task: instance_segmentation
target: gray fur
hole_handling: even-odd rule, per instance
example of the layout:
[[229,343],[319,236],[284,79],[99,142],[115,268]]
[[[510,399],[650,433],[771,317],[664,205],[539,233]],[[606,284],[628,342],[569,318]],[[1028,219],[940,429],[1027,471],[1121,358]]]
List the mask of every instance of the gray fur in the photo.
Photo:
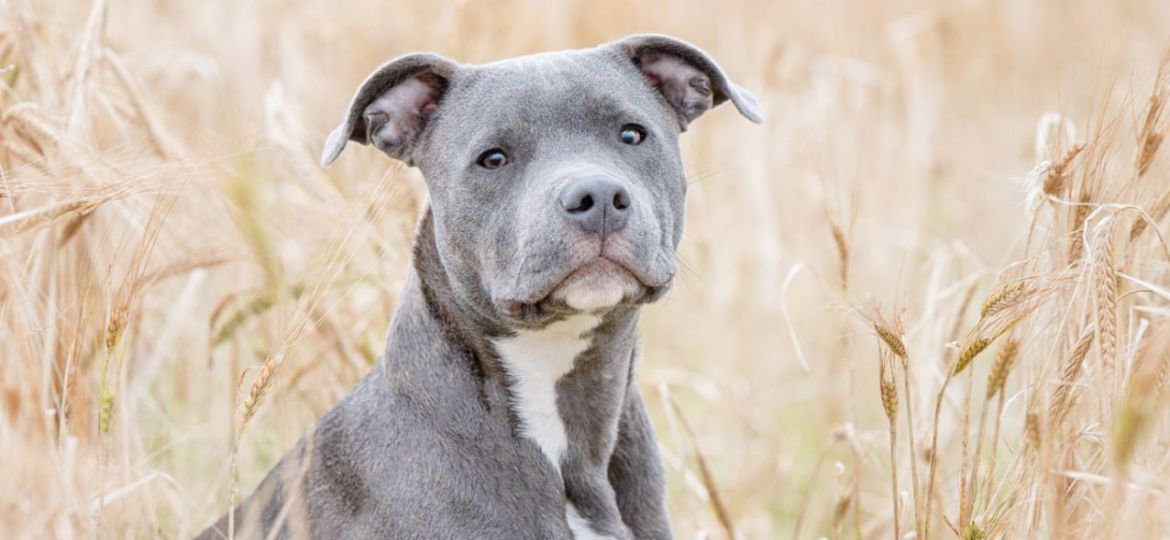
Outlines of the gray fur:
[[[431,197],[415,239],[414,267],[393,318],[383,361],[306,435],[235,512],[237,538],[263,537],[276,528],[276,538],[572,538],[564,510],[570,501],[594,532],[617,538],[671,538],[663,497],[664,479],[653,433],[634,381],[638,306],[658,299],[670,286],[676,271],[674,252],[681,238],[686,181],[676,138],[698,114],[729,100],[751,121],[761,120],[755,101],[699,49],[668,36],[638,35],[592,49],[540,54],[479,66],[461,65],[434,54],[412,54],[383,65],[362,84],[341,124],[328,138],[321,160],[326,164],[338,158],[348,141],[374,145],[390,156],[422,169]],[[618,303],[599,312],[601,323],[587,334],[588,347],[556,383],[556,405],[569,444],[557,471],[533,441],[519,434],[511,377],[500,361],[493,340],[544,327],[575,312],[557,292],[576,269],[602,256],[619,265],[636,285]],[[629,222],[611,235],[582,232],[559,211],[556,195],[575,178],[602,175],[624,184],[632,202]],[[476,166],[477,156],[495,146],[507,151],[509,164],[494,171]],[[644,126],[649,135],[637,147],[621,143],[617,133],[629,122]],[[688,68],[645,73],[648,63],[665,57]],[[226,537],[227,515],[199,537]]]

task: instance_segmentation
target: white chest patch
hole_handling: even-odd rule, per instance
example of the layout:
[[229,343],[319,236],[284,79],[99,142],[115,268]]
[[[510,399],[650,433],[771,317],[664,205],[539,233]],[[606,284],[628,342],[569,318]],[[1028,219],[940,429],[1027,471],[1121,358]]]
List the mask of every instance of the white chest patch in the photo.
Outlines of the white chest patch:
[[556,382],[573,368],[575,358],[587,349],[589,342],[583,335],[594,328],[601,320],[595,315],[576,315],[549,325],[540,330],[518,332],[516,336],[495,340],[494,344],[512,384],[512,393],[522,433],[536,443],[557,471],[567,447],[565,426],[556,405]]
[[[521,331],[515,336],[493,341],[496,349],[512,383],[513,405],[520,420],[522,434],[535,442],[558,473],[567,447],[566,428],[556,404],[556,383],[563,376],[572,370],[576,357],[588,348],[589,342],[583,335],[597,326],[601,319],[593,315],[576,315],[536,331]],[[598,535],[571,503],[566,503],[566,518],[575,538],[581,540],[603,539],[608,537]]]

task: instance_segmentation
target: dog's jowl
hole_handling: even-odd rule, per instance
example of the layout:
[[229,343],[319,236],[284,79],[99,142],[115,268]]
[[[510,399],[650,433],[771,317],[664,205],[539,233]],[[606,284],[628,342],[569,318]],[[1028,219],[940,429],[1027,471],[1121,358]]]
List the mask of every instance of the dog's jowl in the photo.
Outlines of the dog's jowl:
[[[761,121],[754,98],[732,82],[709,56],[687,43],[660,35],[638,35],[591,49],[549,53],[469,66],[434,54],[407,54],[380,67],[361,84],[339,127],[328,136],[321,162],[334,162],[350,141],[369,145],[423,171],[430,197],[415,238],[413,265],[391,325],[383,360],[333,409],[326,414],[230,517],[236,537],[511,539],[670,538],[663,497],[664,480],[653,432],[634,382],[638,307],[663,296],[676,274],[675,252],[682,233],[686,185],[677,138],[691,122],[712,107],[729,100],[748,120]],[[202,538],[227,537],[230,516],[223,517]]]

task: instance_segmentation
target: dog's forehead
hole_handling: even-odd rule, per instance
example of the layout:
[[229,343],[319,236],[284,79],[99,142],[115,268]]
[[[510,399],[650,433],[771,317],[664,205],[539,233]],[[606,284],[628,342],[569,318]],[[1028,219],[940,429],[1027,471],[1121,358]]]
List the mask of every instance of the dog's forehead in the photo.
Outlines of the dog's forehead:
[[511,117],[521,116],[528,120],[539,119],[565,109],[576,109],[601,103],[622,104],[628,107],[646,107],[654,102],[654,94],[632,62],[605,49],[586,49],[543,53],[507,59],[492,63],[467,67],[457,78],[444,106],[460,108],[462,113],[478,114],[477,123],[490,123],[492,115]]
[[543,89],[574,88],[595,85],[603,78],[607,78],[634,73],[632,64],[628,66],[619,65],[614,55],[603,49],[582,49],[546,52],[510,58],[473,67],[481,78],[499,83],[512,83],[528,86],[538,86]]

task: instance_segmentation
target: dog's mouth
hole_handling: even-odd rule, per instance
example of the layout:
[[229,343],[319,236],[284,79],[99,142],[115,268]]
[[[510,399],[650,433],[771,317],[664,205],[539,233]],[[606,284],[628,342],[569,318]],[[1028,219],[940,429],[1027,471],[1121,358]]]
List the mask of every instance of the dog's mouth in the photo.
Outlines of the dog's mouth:
[[620,303],[624,300],[640,294],[642,285],[632,273],[620,264],[604,257],[598,257],[576,268],[556,286],[550,296],[554,300],[564,303],[568,307],[577,311],[592,311],[610,308]]
[[548,286],[527,298],[496,301],[497,307],[503,316],[522,326],[537,324],[557,316],[583,312],[596,313],[622,306],[629,306],[652,302],[660,298],[670,287],[672,279],[657,283],[651,283],[628,265],[606,255],[598,255],[574,267],[569,268],[560,279],[550,281]]

